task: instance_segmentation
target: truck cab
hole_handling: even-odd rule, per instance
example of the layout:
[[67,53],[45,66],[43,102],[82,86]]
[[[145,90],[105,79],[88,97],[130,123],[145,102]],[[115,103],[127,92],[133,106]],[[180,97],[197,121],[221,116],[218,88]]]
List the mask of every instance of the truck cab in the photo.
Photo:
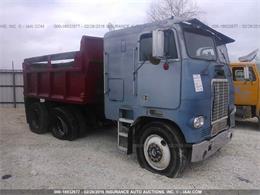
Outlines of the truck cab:
[[235,41],[231,38],[216,31],[196,19],[187,20],[179,18],[173,18],[166,20],[132,27],[107,33],[104,38],[104,75],[105,117],[118,122],[118,148],[129,154],[136,148],[137,157],[141,166],[153,172],[171,177],[178,177],[188,162],[197,162],[206,159],[231,140],[234,123],[235,107],[234,103],[232,75],[228,65],[229,61],[226,45]]
[[259,126],[260,124],[260,65],[259,63],[249,62],[238,62],[236,63],[231,63],[230,68],[231,66],[233,76],[233,80],[235,89],[235,104],[237,108],[237,110],[236,114],[237,118],[247,119],[248,118],[258,117],[259,121]]

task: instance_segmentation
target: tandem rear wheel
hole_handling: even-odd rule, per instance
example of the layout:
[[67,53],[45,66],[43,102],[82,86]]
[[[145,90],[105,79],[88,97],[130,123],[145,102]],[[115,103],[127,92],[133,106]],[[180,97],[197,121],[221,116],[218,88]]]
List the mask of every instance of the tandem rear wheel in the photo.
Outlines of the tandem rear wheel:
[[47,103],[35,102],[28,106],[27,112],[27,116],[29,125],[31,131],[38,134],[42,134],[51,131],[54,137],[63,140],[69,140],[71,141],[76,139],[79,137],[85,136],[88,131],[89,127],[86,123],[86,118],[82,111],[76,107],[70,106],[63,106],[48,108]]
[[187,150],[183,147],[184,142],[182,138],[174,127],[166,123],[160,122],[152,122],[141,129],[142,133],[138,135],[137,141],[137,145],[136,149],[138,162],[139,162],[140,166],[152,172],[170,177],[177,177],[181,175],[188,161],[188,157]]
[[38,134],[42,134],[47,132],[50,124],[49,114],[46,106],[45,105],[45,104],[38,102],[34,102],[36,103],[32,103],[28,108],[28,120],[29,126],[31,131]]
[[62,140],[69,140],[71,141],[76,139],[79,137],[84,136],[87,131],[87,127],[84,118],[83,114],[77,109],[75,109],[71,107],[56,107],[51,110],[51,127],[50,129],[54,137],[55,137]]

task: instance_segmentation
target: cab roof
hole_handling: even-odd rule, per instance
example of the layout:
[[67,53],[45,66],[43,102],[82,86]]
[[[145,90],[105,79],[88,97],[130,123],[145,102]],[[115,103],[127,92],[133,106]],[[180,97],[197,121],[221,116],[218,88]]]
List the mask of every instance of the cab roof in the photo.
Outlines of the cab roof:
[[235,41],[235,40],[217,31],[206,25],[197,19],[188,19],[177,17],[172,17],[172,18],[150,23],[143,24],[130,27],[113,31],[111,31],[105,34],[104,38],[115,37],[122,36],[122,34],[133,33],[138,33],[148,29],[166,27],[172,26],[175,24],[179,24],[183,27],[185,28],[196,29],[206,31],[206,32],[211,34],[215,39],[217,45],[221,45],[231,43]]
[[217,31],[206,25],[197,19],[189,19],[191,20],[182,21],[181,23],[184,28],[191,28],[200,29],[206,31],[211,34],[211,35],[215,37],[216,43],[217,45],[221,45],[231,43],[235,41],[235,40]]

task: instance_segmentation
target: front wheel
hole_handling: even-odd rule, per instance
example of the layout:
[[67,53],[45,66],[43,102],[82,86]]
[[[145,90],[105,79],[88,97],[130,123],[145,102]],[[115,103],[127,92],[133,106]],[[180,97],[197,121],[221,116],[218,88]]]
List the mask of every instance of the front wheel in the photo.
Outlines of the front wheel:
[[144,168],[153,172],[170,177],[176,177],[180,176],[187,163],[187,154],[186,150],[183,146],[184,142],[178,131],[172,126],[165,123],[159,122],[154,122],[147,125],[141,129],[141,134],[137,140],[137,157],[140,165]]

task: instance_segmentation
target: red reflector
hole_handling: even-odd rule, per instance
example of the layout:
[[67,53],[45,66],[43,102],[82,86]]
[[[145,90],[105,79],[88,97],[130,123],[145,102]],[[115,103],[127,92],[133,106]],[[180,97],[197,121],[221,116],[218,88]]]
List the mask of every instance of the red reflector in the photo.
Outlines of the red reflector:
[[168,70],[169,68],[169,64],[165,63],[163,66],[164,70]]
[[80,94],[80,98],[83,99],[85,98],[85,93],[83,92],[81,93]]

